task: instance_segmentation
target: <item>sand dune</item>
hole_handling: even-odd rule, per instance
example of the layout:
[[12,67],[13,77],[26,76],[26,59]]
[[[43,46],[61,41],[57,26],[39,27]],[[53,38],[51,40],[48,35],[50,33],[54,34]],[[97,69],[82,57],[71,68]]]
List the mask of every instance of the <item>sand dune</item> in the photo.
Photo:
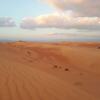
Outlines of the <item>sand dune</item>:
[[100,48],[99,50],[100,43],[48,43],[41,43],[21,42],[17,42],[13,43],[0,43],[0,100],[100,100]]

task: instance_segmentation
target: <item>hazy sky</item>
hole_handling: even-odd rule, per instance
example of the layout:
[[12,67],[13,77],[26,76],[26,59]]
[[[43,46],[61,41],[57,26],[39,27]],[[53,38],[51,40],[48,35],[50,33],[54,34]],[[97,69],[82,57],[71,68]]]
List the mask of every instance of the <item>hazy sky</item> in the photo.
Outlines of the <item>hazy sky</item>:
[[74,37],[78,37],[76,36],[83,37],[100,37],[100,1],[98,0],[0,0],[0,36],[1,40],[3,37],[4,39],[9,38],[23,39],[36,38],[57,38]]

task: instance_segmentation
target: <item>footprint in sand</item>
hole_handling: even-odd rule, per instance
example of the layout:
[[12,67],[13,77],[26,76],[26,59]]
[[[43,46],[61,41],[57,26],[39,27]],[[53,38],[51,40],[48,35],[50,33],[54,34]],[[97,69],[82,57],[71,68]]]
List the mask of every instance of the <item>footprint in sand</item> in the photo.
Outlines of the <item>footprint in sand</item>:
[[58,68],[58,66],[56,65],[54,65],[53,68]]
[[82,84],[82,82],[75,82],[74,85],[77,86],[81,86]]
[[28,53],[26,54],[31,55],[31,52],[29,51],[26,52]]
[[100,46],[98,46],[97,49],[100,49]]
[[66,71],[69,71],[69,69],[67,68],[63,69]]

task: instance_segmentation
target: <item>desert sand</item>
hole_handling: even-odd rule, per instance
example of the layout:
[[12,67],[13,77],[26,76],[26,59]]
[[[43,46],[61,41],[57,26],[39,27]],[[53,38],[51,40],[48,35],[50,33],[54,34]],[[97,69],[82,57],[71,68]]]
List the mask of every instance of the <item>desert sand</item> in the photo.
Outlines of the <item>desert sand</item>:
[[33,42],[35,43],[29,42],[15,42],[11,43],[0,43],[0,100],[100,100],[100,43],[86,43],[88,42],[83,43],[75,42],[49,43],[39,43]]

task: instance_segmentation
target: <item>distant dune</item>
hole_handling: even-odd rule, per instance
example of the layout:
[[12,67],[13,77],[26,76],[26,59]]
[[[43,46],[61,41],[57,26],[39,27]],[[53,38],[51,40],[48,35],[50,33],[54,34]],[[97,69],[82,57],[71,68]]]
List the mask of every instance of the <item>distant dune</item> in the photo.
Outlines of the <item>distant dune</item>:
[[26,42],[18,41],[20,42],[4,43],[0,43],[0,100],[100,100],[100,42],[72,42],[52,43]]

